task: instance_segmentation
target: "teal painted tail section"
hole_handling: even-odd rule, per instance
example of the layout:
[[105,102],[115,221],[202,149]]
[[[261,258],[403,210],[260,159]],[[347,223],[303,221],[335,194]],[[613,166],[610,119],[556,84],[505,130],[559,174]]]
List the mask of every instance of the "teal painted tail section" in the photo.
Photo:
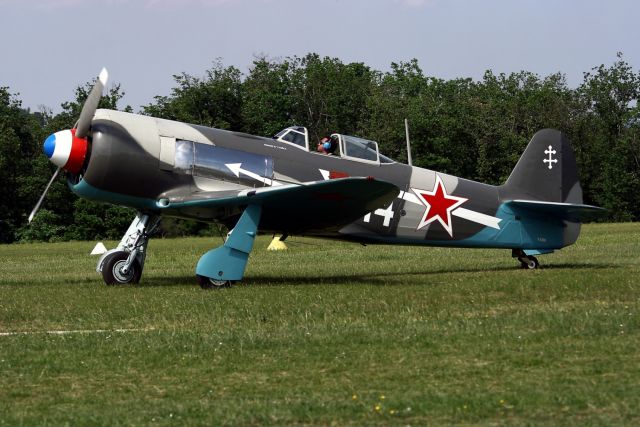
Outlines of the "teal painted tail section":
[[508,203],[502,203],[495,216],[501,219],[499,230],[487,227],[471,237],[455,243],[470,247],[503,248],[515,249],[514,248],[544,251],[548,252],[565,246],[564,236],[565,224],[562,219],[549,216],[533,214]]

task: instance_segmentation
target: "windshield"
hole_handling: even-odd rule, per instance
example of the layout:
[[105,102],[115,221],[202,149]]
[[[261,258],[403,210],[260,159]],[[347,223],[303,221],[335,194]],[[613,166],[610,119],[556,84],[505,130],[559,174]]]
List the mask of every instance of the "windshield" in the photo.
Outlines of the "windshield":
[[281,131],[274,136],[273,139],[290,144],[292,144],[300,148],[308,151],[308,136],[307,129],[303,127],[299,126],[292,126]]

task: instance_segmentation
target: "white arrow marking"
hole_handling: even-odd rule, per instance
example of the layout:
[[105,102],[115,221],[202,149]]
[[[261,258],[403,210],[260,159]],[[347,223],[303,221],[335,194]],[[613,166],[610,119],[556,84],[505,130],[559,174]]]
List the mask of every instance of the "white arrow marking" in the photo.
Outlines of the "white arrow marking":
[[282,185],[281,183],[271,179],[263,177],[257,174],[250,171],[245,170],[241,168],[242,163],[237,163],[233,164],[225,164],[234,174],[238,179],[241,173],[251,178],[264,183],[265,184],[271,186],[277,186]]
[[329,180],[330,178],[330,172],[326,170],[322,169],[318,169],[320,172],[324,180]]
[[403,199],[410,202],[415,204],[422,205],[418,198],[415,194],[402,191],[401,190],[397,198]]
[[501,221],[501,219],[496,217],[484,214],[474,211],[460,207],[455,209],[450,213],[453,215],[474,222],[496,229],[500,230],[499,224]]

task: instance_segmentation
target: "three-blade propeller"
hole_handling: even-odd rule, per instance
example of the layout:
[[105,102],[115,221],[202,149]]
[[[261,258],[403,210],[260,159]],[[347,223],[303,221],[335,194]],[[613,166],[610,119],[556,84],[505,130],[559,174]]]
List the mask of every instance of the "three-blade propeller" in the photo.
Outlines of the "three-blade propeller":
[[74,130],[62,131],[48,137],[44,144],[44,151],[52,162],[58,165],[58,166],[40,198],[28,218],[28,222],[31,223],[42,203],[51,185],[62,169],[68,170],[75,173],[82,166],[86,153],[86,146],[87,142],[86,138],[89,134],[91,128],[91,124],[108,78],[108,71],[104,67],[100,73],[96,82],[86,100],[81,111],[80,116]]

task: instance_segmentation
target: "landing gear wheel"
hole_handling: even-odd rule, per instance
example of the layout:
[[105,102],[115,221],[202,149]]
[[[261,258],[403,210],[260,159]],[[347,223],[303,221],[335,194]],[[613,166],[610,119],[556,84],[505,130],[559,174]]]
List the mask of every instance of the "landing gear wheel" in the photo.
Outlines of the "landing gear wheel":
[[539,267],[539,263],[536,257],[530,256],[529,257],[520,259],[522,269],[536,269]]
[[204,276],[200,275],[196,275],[196,279],[198,283],[202,289],[214,289],[227,288],[231,287],[231,281],[227,280],[217,280]]
[[123,251],[119,251],[108,255],[103,264],[102,272],[103,280],[108,285],[139,283],[142,273],[142,269],[137,259],[133,261],[128,272],[124,273],[122,270],[128,258],[129,254]]

